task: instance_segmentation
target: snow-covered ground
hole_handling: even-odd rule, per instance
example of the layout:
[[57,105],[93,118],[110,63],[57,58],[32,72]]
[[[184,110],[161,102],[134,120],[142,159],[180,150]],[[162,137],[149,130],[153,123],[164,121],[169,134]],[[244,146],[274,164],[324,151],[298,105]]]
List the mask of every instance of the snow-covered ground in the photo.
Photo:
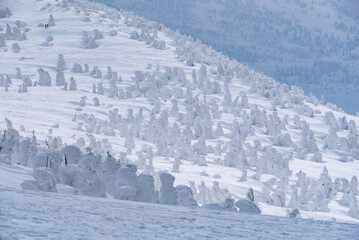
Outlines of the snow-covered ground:
[[[358,239],[359,229],[357,225],[331,222],[296,219],[258,215],[232,213],[224,211],[215,211],[162,205],[158,205],[81,196],[76,196],[60,193],[30,192],[19,189],[20,182],[29,178],[29,170],[19,167],[0,164],[0,240],[55,239],[71,240],[76,239],[329,239]],[[11,183],[10,178],[14,178]]]
[[[294,208],[298,208],[302,218],[351,223],[359,223],[357,188],[354,176],[359,174],[359,162],[357,125],[359,118],[334,110],[333,106],[324,106],[316,98],[303,95],[300,89],[288,87],[252,70],[158,24],[128,13],[80,0],[66,1],[1,0],[0,9],[10,7],[12,16],[0,18],[1,34],[6,32],[6,23],[14,30],[16,19],[25,22],[27,27],[17,21],[21,32],[26,34],[26,40],[6,40],[6,47],[0,47],[0,134],[6,129],[18,140],[8,154],[13,156],[12,163],[31,166],[35,156],[23,157],[27,150],[19,146],[28,136],[39,152],[58,153],[66,145],[76,144],[85,154],[89,147],[104,160],[107,152],[123,164],[134,163],[138,165],[138,172],[150,173],[154,178],[156,189],[160,189],[159,172],[167,171],[176,177],[175,185],[193,183],[195,198],[200,205],[224,200],[228,195],[237,200],[246,197],[249,188],[253,188],[256,202],[264,215],[285,216]],[[24,180],[33,180],[31,168],[0,164],[0,172],[1,208],[1,219],[30,217],[34,221],[28,221],[21,227],[22,220],[17,220],[8,233],[28,234],[32,237],[54,238],[64,230],[57,223],[62,215],[74,222],[84,216],[94,217],[88,228],[105,217],[103,227],[114,228],[118,215],[111,215],[114,208],[129,209],[127,217],[134,220],[126,230],[134,232],[133,238],[142,238],[142,231],[132,230],[138,226],[154,235],[161,234],[150,215],[155,211],[161,229],[170,228],[174,232],[187,231],[189,239],[210,236],[215,232],[220,236],[231,238],[232,227],[236,226],[240,236],[243,231],[239,225],[245,224],[244,237],[260,238],[270,232],[284,235],[277,238],[287,238],[284,233],[273,228],[271,221],[278,222],[278,230],[286,221],[292,224],[285,229],[309,228],[299,234],[317,234],[326,238],[343,238],[338,228],[347,231],[352,240],[358,225],[340,224],[284,218],[241,216],[236,213],[213,213],[197,210],[119,202],[113,199],[113,194],[107,192],[107,200],[69,195],[77,190],[75,186],[66,186],[58,179],[57,189],[59,193],[29,192],[21,190],[20,185]],[[39,68],[51,75],[52,86],[27,86],[28,92],[22,92],[24,80],[31,79],[34,84],[46,75]],[[59,53],[63,55],[66,63],[63,73],[68,86],[56,86]],[[96,65],[102,72],[102,77],[83,71],[75,72],[71,69],[76,62],[84,69],[87,63],[91,72]],[[212,222],[196,234],[191,225],[191,214],[204,223]],[[172,214],[163,213],[164,209],[187,218],[183,223],[188,230],[177,226]],[[53,235],[47,229],[38,236],[31,230],[32,224],[40,224],[44,229],[55,228]],[[44,202],[52,202],[49,211],[59,217],[53,218],[42,208]],[[122,78],[106,78],[108,66]],[[71,224],[73,234],[80,237],[87,229],[80,230]],[[43,25],[49,22],[50,13],[54,18],[56,25],[45,29]],[[136,220],[140,211],[148,222],[143,225]],[[75,202],[73,218],[65,208]],[[77,90],[70,90],[70,77],[75,79]],[[104,36],[95,40],[97,47],[93,48],[96,29]],[[11,48],[17,42],[22,50],[16,53]],[[253,227],[240,222],[253,218]],[[305,238],[292,231],[289,238]],[[312,233],[316,227],[327,229],[319,233]],[[34,204],[34,212],[22,210]],[[253,233],[260,225],[264,232]],[[12,80],[11,84],[6,83],[7,74]],[[101,179],[103,169],[96,169]],[[104,93],[98,90],[102,83]],[[118,230],[119,237],[126,233]],[[95,83],[96,93],[92,92]],[[16,73],[18,67],[22,73]],[[35,214],[41,214],[38,220]]]

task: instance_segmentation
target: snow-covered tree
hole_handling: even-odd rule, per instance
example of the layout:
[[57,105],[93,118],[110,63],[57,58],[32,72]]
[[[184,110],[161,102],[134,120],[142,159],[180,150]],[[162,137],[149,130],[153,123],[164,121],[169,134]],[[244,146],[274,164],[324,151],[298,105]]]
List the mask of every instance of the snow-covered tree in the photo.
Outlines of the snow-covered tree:
[[158,196],[155,190],[154,179],[151,175],[142,173],[138,177],[136,185],[136,196],[135,200],[139,202],[157,203],[158,201]]
[[75,63],[74,64],[71,70],[71,71],[75,73],[82,73],[83,71],[81,64]]
[[89,33],[85,32],[84,31],[84,35],[82,39],[81,46],[82,48],[89,49],[93,49],[98,47],[97,42],[96,44],[95,38],[87,34]]
[[98,29],[94,29],[93,32],[95,40],[98,40],[103,39],[103,36]]
[[27,139],[22,140],[19,145],[16,145],[14,153],[14,157],[13,157],[16,163],[21,165],[23,166],[27,166],[28,163],[38,154],[38,150],[31,140],[30,138],[25,138]]
[[171,175],[167,173],[162,173],[160,174],[161,186],[159,196],[159,203],[162,204],[172,205],[176,205],[176,198],[173,183],[174,185],[175,178]]
[[0,47],[6,47],[6,40],[5,35],[1,33],[0,36]]
[[63,71],[57,70],[56,79],[56,85],[59,86],[64,86],[65,82],[65,78],[64,73]]
[[198,207],[198,203],[194,200],[193,192],[191,188],[187,186],[183,185],[179,185],[175,187],[175,194],[177,199],[177,203],[179,206],[192,207]]
[[64,71],[66,67],[66,66],[63,54],[59,54],[58,57],[57,66],[57,70],[60,71]]
[[31,180],[26,180],[23,182],[21,184],[22,189],[27,190],[38,191],[57,192],[56,185],[56,179],[54,173],[50,170],[52,169],[44,168],[36,168],[38,169],[34,169],[34,175],[35,181]]
[[66,159],[67,165],[73,164],[77,164],[80,160],[82,158],[82,154],[81,150],[77,147],[72,145],[67,145],[69,146],[65,146],[61,151],[61,153],[64,159]]
[[21,31],[19,27],[18,26],[14,26],[12,29],[13,40],[15,40],[20,41],[21,39]]
[[51,86],[51,77],[49,73],[41,68],[40,67],[37,71],[39,75],[39,85],[42,86]]
[[12,30],[9,24],[7,24],[6,27],[5,36],[6,40],[13,40],[13,37]]
[[94,103],[92,104],[95,106],[99,106],[100,104],[99,99],[96,97],[94,97],[93,100]]
[[13,43],[11,49],[14,53],[19,53],[21,50],[20,45],[17,43]]
[[52,27],[56,26],[54,18],[52,14],[50,14],[48,23],[48,27]]
[[108,152],[105,160],[102,167],[102,175],[104,180],[106,184],[106,192],[112,194],[114,194],[116,190],[115,186],[116,176],[117,172],[121,165],[120,164],[112,155]]
[[128,186],[133,188],[136,189],[137,179],[136,173],[133,172],[130,168],[126,167],[123,167],[119,168],[116,174],[116,180],[115,185],[117,189],[121,188],[123,186]]
[[77,90],[77,85],[75,80],[72,76],[70,79],[70,88],[68,89],[73,90]]
[[261,211],[257,205],[252,201],[245,199],[239,199],[234,205],[238,208],[240,213],[246,213],[261,214]]

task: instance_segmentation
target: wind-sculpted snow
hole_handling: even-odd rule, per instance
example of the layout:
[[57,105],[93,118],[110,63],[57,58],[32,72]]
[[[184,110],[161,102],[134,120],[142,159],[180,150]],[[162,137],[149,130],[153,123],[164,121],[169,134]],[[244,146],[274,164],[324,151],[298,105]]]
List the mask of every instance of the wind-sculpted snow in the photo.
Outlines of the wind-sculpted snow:
[[318,221],[232,213],[228,211],[223,211],[181,208],[163,205],[155,205],[140,203],[58,194],[27,192],[0,187],[1,196],[0,203],[0,239],[7,239],[131,239],[206,239],[210,238],[217,239],[345,239],[356,239],[359,233],[357,225]]
[[[130,13],[109,8],[103,5],[82,0],[68,1],[24,1],[14,2],[7,0],[0,3],[9,6],[13,15],[0,19],[0,26],[22,26],[17,20],[26,22],[26,40],[6,40],[6,47],[1,47],[0,64],[0,162],[30,168],[34,177],[19,178],[16,187],[34,191],[38,194],[62,194],[144,202],[154,204],[185,206],[189,208],[203,207],[223,211],[246,212],[322,220],[359,222],[357,177],[359,167],[359,137],[357,131],[358,118],[339,111],[337,107],[323,102],[312,95],[306,96],[300,88],[279,83],[236,62],[197,41],[156,23]],[[97,48],[87,48],[80,44],[86,38],[93,38]],[[21,53],[13,53],[10,46],[19,41],[21,45]],[[54,26],[47,26],[54,21]]]

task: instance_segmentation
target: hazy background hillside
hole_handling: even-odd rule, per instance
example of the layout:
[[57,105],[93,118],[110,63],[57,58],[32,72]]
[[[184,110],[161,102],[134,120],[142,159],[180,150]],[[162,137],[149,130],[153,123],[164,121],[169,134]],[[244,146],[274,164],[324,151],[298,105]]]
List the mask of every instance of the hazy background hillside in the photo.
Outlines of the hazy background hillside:
[[162,23],[183,33],[191,36],[256,70],[272,77],[281,82],[301,86],[309,95],[310,91],[319,98],[324,94],[326,102],[334,103],[349,113],[354,114],[359,111],[357,104],[359,97],[356,93],[358,89],[359,75],[358,61],[359,55],[359,2],[354,0],[290,0],[286,1],[270,0],[266,1],[256,0],[251,1],[243,0],[230,1],[218,0],[159,0],[155,1],[139,0],[96,0],[115,8],[133,11],[137,14]]

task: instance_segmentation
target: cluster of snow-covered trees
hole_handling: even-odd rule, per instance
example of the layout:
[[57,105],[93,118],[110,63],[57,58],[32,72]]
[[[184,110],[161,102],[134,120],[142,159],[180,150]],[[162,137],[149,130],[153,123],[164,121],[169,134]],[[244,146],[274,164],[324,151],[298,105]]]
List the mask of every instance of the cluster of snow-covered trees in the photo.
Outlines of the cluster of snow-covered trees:
[[7,7],[3,8],[0,8],[0,18],[5,18],[11,16],[12,14],[11,10]]
[[[359,44],[357,35],[358,29],[355,18],[351,13],[350,4],[346,2],[340,3],[334,0],[329,0],[324,2],[312,1],[293,1],[281,2],[280,6],[296,13],[289,18],[276,3],[269,3],[261,1],[241,1],[237,2],[210,0],[205,2],[197,0],[191,1],[183,1],[179,4],[170,0],[159,0],[154,3],[143,0],[134,1],[126,0],[117,1],[103,0],[95,0],[119,9],[124,9],[162,23],[171,28],[178,29],[181,33],[194,37],[242,63],[247,64],[254,69],[289,85],[301,85],[307,93],[314,92],[317,97],[327,92],[330,101],[339,99],[334,95],[328,94],[333,91],[339,93],[338,84],[350,83],[357,88],[359,72],[355,69],[353,62],[359,57],[357,51]],[[354,105],[346,106],[342,103],[348,112],[355,113]],[[314,16],[315,20],[309,24],[305,19]],[[324,22],[331,28],[323,28],[318,22]],[[326,13],[320,11],[324,7],[328,9]]]
[[[56,85],[66,90],[77,90],[76,76],[83,74],[93,77],[92,93],[99,94],[92,98],[93,106],[99,107],[103,95],[119,101],[138,99],[149,104],[145,107],[128,108],[125,114],[117,108],[109,110],[107,120],[87,111],[89,97],[81,96],[79,104],[84,112],[73,115],[73,120],[77,131],[86,132],[87,140],[80,136],[74,146],[65,146],[60,138],[49,135],[45,147],[38,144],[35,135],[29,138],[21,138],[9,120],[0,145],[1,161],[34,167],[35,181],[25,181],[22,188],[46,191],[56,191],[56,183],[71,185],[77,194],[102,197],[108,194],[118,199],[189,206],[203,204],[209,208],[224,209],[251,209],[255,212],[261,212],[253,202],[260,202],[282,207],[310,211],[328,211],[328,205],[336,194],[343,195],[341,203],[349,208],[349,216],[358,217],[356,199],[358,186],[356,178],[331,180],[327,171],[323,171],[319,179],[308,178],[303,172],[296,173],[298,182],[292,185],[288,179],[295,176],[288,166],[293,158],[321,163],[325,161],[324,154],[328,151],[339,152],[344,162],[358,160],[359,140],[354,120],[347,121],[344,116],[337,118],[329,111],[324,115],[315,107],[325,102],[313,96],[306,96],[300,88],[281,84],[240,64],[225,57],[200,42],[129,13],[122,12],[130,37],[162,50],[166,50],[166,43],[158,39],[159,32],[170,37],[179,59],[183,63],[181,67],[148,66],[146,71],[135,71],[131,80],[122,80],[120,74],[107,67],[107,72],[96,65],[91,68],[85,63],[73,63],[71,70],[63,55],[59,53],[56,69]],[[260,181],[263,174],[273,175],[272,179],[264,183],[259,198],[235,203],[227,190],[219,188],[219,182],[214,182],[212,188],[207,187],[205,181],[198,185],[193,182],[188,186],[174,186],[174,177],[167,173],[156,174],[153,163],[158,158],[163,158],[172,164],[172,173],[181,173],[181,163],[187,161],[200,166],[215,164],[238,169],[238,180],[243,182],[250,178]],[[39,80],[34,82],[27,76],[23,76],[19,68],[15,77],[24,81],[18,92],[25,92],[30,85],[53,86],[51,72],[41,68],[37,70]],[[84,32],[82,47],[91,49],[103,35],[98,29],[91,32]],[[90,12],[98,5],[64,0],[58,5],[63,8],[74,7]],[[310,124],[312,118],[320,119],[328,125],[329,133],[318,137]],[[124,141],[123,150],[115,159],[110,142],[102,136],[115,136]],[[11,76],[0,74],[0,86],[7,88],[11,83]],[[102,7],[105,17],[121,19],[119,13]],[[270,108],[263,107],[249,98],[253,96],[270,104]],[[67,82],[65,72],[70,72],[73,76]],[[294,117],[282,113],[295,112]],[[54,20],[50,16],[49,27]],[[213,202],[222,204],[209,205]],[[254,196],[253,189],[249,195]]]
[[[115,199],[183,206],[190,207],[200,207],[194,197],[196,196],[204,202],[208,202],[205,198],[212,197],[213,202],[219,201],[223,201],[223,203],[209,204],[202,206],[210,209],[238,211],[237,206],[241,212],[259,213],[261,212],[257,206],[253,201],[243,199],[238,201],[234,207],[234,201],[228,192],[225,199],[217,181],[210,191],[203,182],[198,192],[193,182],[191,182],[191,186],[180,185],[174,186],[175,178],[170,174],[165,172],[155,173],[152,171],[145,171],[139,174],[137,172],[137,166],[128,162],[127,158],[116,159],[108,151],[106,156],[103,160],[101,154],[95,154],[90,147],[86,147],[87,151],[85,154],[76,146],[62,146],[61,139],[55,138],[50,138],[46,143],[48,149],[40,147],[35,135],[30,138],[22,138],[16,130],[14,129],[10,120],[6,119],[7,127],[0,142],[0,162],[9,164],[14,163],[34,168],[33,175],[35,180],[26,180],[20,185],[24,190],[57,192],[56,185],[60,183],[73,187],[73,194],[77,194],[98,197],[106,197],[106,194],[113,196]],[[159,188],[156,189],[155,178],[159,178]],[[155,174],[155,177],[150,174]]]
[[[4,30],[0,25],[0,48],[4,48],[7,49],[7,41],[12,42],[11,49],[14,53],[17,53],[21,51],[20,45],[19,45],[18,41],[23,41],[27,39],[26,32],[30,30],[29,29],[25,27],[28,25],[24,22],[19,20],[16,20],[14,25],[12,27],[10,24],[6,24],[5,31],[3,34],[2,31]],[[6,7],[5,9],[0,9],[0,18],[11,16],[12,14],[9,8]]]

